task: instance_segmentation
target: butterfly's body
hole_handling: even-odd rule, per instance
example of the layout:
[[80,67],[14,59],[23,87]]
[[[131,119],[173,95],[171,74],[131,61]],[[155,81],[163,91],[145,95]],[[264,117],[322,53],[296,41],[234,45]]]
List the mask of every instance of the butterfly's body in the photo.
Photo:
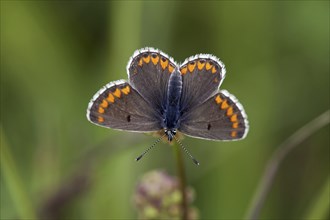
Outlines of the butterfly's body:
[[166,135],[168,136],[168,140],[171,141],[172,139],[172,135],[175,135],[176,131],[177,130],[179,126],[180,110],[180,101],[182,89],[182,78],[177,68],[171,75],[168,85],[167,100],[166,105],[164,111],[163,122],[162,126],[165,131]]
[[212,140],[239,140],[246,136],[248,129],[247,118],[242,106],[233,95],[224,90],[218,91],[219,87],[223,80],[226,72],[224,64],[214,56],[202,54],[189,58],[181,65],[176,64],[174,60],[162,52],[151,48],[146,48],[135,52],[128,64],[127,69],[129,82],[122,80],[109,83],[95,94],[90,103],[87,110],[87,118],[93,123],[104,127],[122,130],[140,132],[149,132],[163,130],[170,142],[178,131],[189,136]]

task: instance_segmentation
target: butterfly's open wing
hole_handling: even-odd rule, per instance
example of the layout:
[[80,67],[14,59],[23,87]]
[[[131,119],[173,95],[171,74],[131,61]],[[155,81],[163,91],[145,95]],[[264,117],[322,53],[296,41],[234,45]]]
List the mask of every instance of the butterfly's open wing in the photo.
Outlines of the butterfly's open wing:
[[138,92],[141,96],[151,104],[153,108],[157,110],[162,115],[166,103],[167,91],[167,87],[170,75],[173,71],[177,65],[174,60],[164,53],[160,51],[156,50],[152,48],[144,48],[146,49],[137,50],[133,55],[128,64],[127,69],[129,77],[129,82]]
[[181,114],[185,115],[184,114],[192,109],[201,103],[205,102],[208,98],[218,92],[219,87],[225,77],[226,70],[224,65],[219,59],[214,56],[207,54],[198,54],[200,55],[193,56],[185,60],[183,64],[180,67],[180,71],[182,75],[182,94],[180,102],[181,109]]
[[94,96],[90,102],[87,111],[87,118],[93,123],[97,125],[109,128],[131,131],[142,132],[157,131],[161,129],[159,115],[137,91],[129,85],[130,84],[122,80],[109,83],[98,91]]
[[233,95],[229,94],[226,90],[222,90],[210,98],[205,102],[190,111],[181,119],[180,126],[178,130],[185,134],[189,136],[206,139],[215,140],[236,140],[243,139],[246,135],[248,131],[248,124],[247,117],[242,106]]

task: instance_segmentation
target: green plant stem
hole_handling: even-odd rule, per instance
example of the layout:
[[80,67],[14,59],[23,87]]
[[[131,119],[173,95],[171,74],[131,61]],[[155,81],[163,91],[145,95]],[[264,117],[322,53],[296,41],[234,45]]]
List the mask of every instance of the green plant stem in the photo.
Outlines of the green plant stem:
[[14,160],[10,151],[10,148],[7,143],[5,135],[4,135],[2,127],[0,127],[1,145],[1,155],[0,153],[1,159],[1,175],[5,182],[11,197],[16,209],[18,215],[20,219],[37,219],[36,213],[32,206],[32,203],[28,196],[24,187],[24,183],[23,183],[17,170],[16,164]]
[[177,165],[177,174],[179,178],[180,183],[180,187],[182,198],[181,202],[182,210],[182,220],[187,220],[188,214],[187,198],[186,193],[186,178],[185,171],[184,162],[182,154],[181,148],[176,142],[173,147],[176,155]]
[[271,158],[268,162],[266,168],[255,193],[250,207],[247,212],[246,219],[259,219],[260,211],[263,205],[267,195],[269,191],[275,176],[281,163],[288,154],[296,147],[300,144],[306,139],[314,133],[323,127],[330,123],[330,110],[328,110],[322,114],[311,121],[302,127],[298,130],[281,144],[273,154]]

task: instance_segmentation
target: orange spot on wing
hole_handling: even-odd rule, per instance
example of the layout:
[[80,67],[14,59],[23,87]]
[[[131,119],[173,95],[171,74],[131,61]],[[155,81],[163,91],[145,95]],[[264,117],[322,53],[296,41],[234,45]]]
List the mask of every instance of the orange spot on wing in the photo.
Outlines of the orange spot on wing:
[[161,65],[161,66],[163,70],[167,67],[169,62],[168,59],[167,59],[163,57],[163,59],[162,57],[160,61]]
[[112,103],[114,103],[114,97],[110,92],[107,98],[108,101]]
[[237,122],[235,122],[232,124],[232,128],[236,129],[237,127],[238,129],[238,124],[240,123]]
[[217,104],[219,104],[223,101],[220,96],[219,94],[218,96],[216,96],[215,100]]
[[99,113],[103,114],[105,110],[103,109],[105,108],[99,107],[98,110]]
[[100,123],[104,122],[104,118],[100,116],[98,116],[98,122]]
[[101,104],[100,105],[101,107],[106,108],[107,108],[109,103],[105,100],[107,99],[103,99]]
[[159,56],[158,55],[155,57],[152,56],[151,59],[152,62],[155,66],[159,61]]
[[141,57],[138,62],[138,65],[141,66],[143,65],[143,61]]
[[231,137],[236,137],[237,135],[237,131],[232,131],[231,133]]
[[211,73],[212,71],[212,75],[213,74],[217,72],[215,65],[212,69]]
[[174,66],[170,64],[168,67],[170,73],[172,73],[174,70]]
[[227,100],[224,100],[221,105],[221,109],[227,109],[229,106],[227,102]]
[[145,63],[149,63],[150,61],[150,55],[147,56],[142,58]]
[[210,70],[211,69],[213,65],[212,66],[211,62],[207,62],[206,65],[206,70]]
[[181,70],[180,70],[182,75],[185,75],[187,72],[187,66],[183,66],[185,67],[181,68]]
[[237,122],[237,114],[233,114],[235,115],[232,115],[230,119],[232,123],[233,122]]
[[198,69],[201,70],[202,70],[205,65],[205,61],[200,62],[202,61],[198,61],[197,64]]
[[127,85],[125,88],[121,89],[121,93],[122,92],[126,95],[130,93],[130,87]]
[[229,107],[227,110],[227,116],[231,116],[233,113],[233,107]]
[[196,66],[196,62],[192,62],[188,64],[188,70],[191,72],[193,72]]
[[113,93],[114,96],[118,98],[122,97],[121,96],[121,92],[117,87],[116,89]]

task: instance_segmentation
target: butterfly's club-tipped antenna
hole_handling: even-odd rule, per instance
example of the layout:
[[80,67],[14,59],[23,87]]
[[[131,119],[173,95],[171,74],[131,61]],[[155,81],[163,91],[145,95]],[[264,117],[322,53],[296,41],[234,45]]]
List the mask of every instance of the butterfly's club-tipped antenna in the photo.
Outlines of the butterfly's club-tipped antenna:
[[165,134],[160,137],[147,149],[138,157],[134,160],[139,161],[147,152],[148,154],[148,151],[152,149],[155,145],[157,145],[160,141],[166,134]]
[[201,164],[190,154],[190,153],[184,146],[179,139],[175,136],[174,137],[177,142],[181,147],[187,154],[192,160],[194,163],[194,164],[199,165]]

